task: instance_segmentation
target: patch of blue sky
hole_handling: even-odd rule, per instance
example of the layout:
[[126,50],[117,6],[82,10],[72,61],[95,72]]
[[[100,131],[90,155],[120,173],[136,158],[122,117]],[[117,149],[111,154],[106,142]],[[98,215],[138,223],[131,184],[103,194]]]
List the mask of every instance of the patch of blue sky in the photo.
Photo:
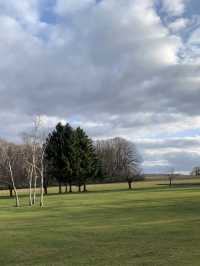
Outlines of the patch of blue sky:
[[194,129],[189,129],[181,131],[177,131],[176,133],[172,134],[170,134],[170,138],[180,138],[189,137],[193,137],[200,136],[200,128],[196,128]]
[[40,19],[41,21],[46,23],[49,24],[55,24],[57,23],[59,18],[55,12],[54,13],[56,2],[56,0],[43,0],[45,1],[41,1],[40,8]]
[[[60,22],[63,18],[59,18],[61,17],[57,15],[55,11],[55,8],[57,0],[42,0],[40,6],[40,17],[41,21],[46,23],[49,24],[55,24]],[[105,0],[95,0],[94,4],[95,3],[97,5],[104,1]],[[69,20],[71,20],[68,18],[64,18]]]
[[155,6],[156,11],[160,18],[164,26],[166,26],[166,27],[171,23],[175,21],[180,18],[187,19],[189,22],[187,26],[178,32],[175,34],[177,34],[181,37],[183,42],[186,43],[194,31],[195,30],[200,27],[200,0],[190,0],[186,1],[185,6],[185,10],[183,14],[179,15],[172,15],[167,13],[164,9],[162,4],[162,0],[157,0]]
[[200,1],[198,0],[190,0],[187,5],[186,12],[185,12],[187,16],[192,17],[190,16],[196,15],[200,15]]

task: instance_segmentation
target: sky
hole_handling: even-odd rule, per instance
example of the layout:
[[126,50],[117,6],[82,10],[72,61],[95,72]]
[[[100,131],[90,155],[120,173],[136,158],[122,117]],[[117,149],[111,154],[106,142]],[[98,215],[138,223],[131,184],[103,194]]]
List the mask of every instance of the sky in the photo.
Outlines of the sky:
[[189,173],[194,166],[200,165],[200,0],[194,0],[42,0],[0,0],[0,137],[14,141],[20,141],[21,133],[29,129],[35,115],[42,115],[46,126],[52,127],[59,121],[69,122],[75,127],[82,126],[93,139],[100,139],[118,136],[126,138],[136,144],[143,158],[144,173],[155,173],[166,172],[173,167],[176,172]]

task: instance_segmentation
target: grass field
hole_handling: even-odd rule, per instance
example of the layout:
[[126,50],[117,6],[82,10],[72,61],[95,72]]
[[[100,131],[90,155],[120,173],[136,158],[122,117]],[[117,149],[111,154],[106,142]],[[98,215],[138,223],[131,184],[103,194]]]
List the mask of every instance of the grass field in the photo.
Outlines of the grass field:
[[186,265],[195,266],[200,266],[200,180],[191,180],[187,181],[180,181],[170,189],[163,181],[138,182],[133,191],[128,191],[125,184],[118,184],[89,186],[89,192],[57,195],[55,189],[51,189],[51,195],[45,197],[45,208],[35,207],[31,208],[27,206],[28,199],[22,190],[21,194],[22,208],[13,208],[14,200],[6,197],[6,192],[0,192],[0,265],[22,265],[26,266],[31,265],[56,265],[77,266],[81,265],[102,266],[150,265],[182,266]]

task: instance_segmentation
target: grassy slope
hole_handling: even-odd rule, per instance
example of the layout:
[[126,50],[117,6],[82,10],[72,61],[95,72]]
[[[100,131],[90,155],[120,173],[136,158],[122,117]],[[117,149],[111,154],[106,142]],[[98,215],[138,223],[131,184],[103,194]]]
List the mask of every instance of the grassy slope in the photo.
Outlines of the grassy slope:
[[31,208],[24,205],[28,198],[23,197],[24,207],[17,209],[13,207],[13,201],[2,196],[0,200],[0,265],[42,265],[62,265],[73,266],[84,265],[100,266],[153,265],[169,265],[182,266],[187,265],[200,266],[200,186],[194,187],[177,187],[170,189],[168,187],[155,185],[155,182],[138,183],[136,189],[132,191],[125,190],[126,185],[122,184],[94,186],[89,187],[91,192],[84,194],[52,195],[45,198],[45,206],[42,210],[38,207]]

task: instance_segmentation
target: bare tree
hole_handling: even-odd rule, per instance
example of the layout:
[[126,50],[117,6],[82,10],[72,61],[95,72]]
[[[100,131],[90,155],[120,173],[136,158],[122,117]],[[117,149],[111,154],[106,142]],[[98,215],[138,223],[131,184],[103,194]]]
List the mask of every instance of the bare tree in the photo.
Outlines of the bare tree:
[[198,166],[193,168],[191,173],[189,173],[193,176],[200,176],[200,167]]
[[172,166],[169,170],[168,174],[169,184],[170,188],[172,185],[172,181],[173,181],[175,177],[175,172],[174,174],[175,170]]
[[[44,130],[43,129],[42,116],[38,116],[34,119],[32,131],[29,133],[22,134],[27,148],[29,150],[28,155],[26,152],[26,160],[25,158],[29,182],[29,201],[30,205],[34,204],[36,203],[37,187],[37,182],[39,177],[40,179],[40,204],[41,208],[43,206],[44,186],[44,171],[45,167],[44,164],[45,145],[45,140],[46,134]],[[32,187],[33,184],[33,189]]]
[[25,143],[26,144],[22,145],[23,156],[24,172],[28,182],[29,188],[29,205],[32,206],[33,202],[32,194],[32,190],[33,172],[33,158],[31,142],[28,135],[27,134],[23,134],[23,139]]
[[10,178],[13,190],[14,190],[16,205],[16,207],[19,207],[20,205],[17,188],[16,189],[15,179],[15,175],[18,168],[17,165],[21,157],[21,152],[18,146],[10,143],[6,143],[1,144],[0,151],[0,168],[4,173],[6,175]]
[[132,187],[132,182],[141,175],[141,169],[140,167],[141,159],[136,147],[133,143],[122,138],[112,138],[114,139],[102,140],[96,142],[96,149],[97,155],[101,161],[103,173],[104,175],[117,178],[118,176],[121,180],[125,179],[128,183],[130,190]]
[[37,160],[36,169],[39,175],[40,179],[40,206],[43,207],[44,201],[43,203],[44,193],[44,180],[45,164],[45,160],[44,160],[46,145],[45,146],[44,142],[40,142],[37,150]]

